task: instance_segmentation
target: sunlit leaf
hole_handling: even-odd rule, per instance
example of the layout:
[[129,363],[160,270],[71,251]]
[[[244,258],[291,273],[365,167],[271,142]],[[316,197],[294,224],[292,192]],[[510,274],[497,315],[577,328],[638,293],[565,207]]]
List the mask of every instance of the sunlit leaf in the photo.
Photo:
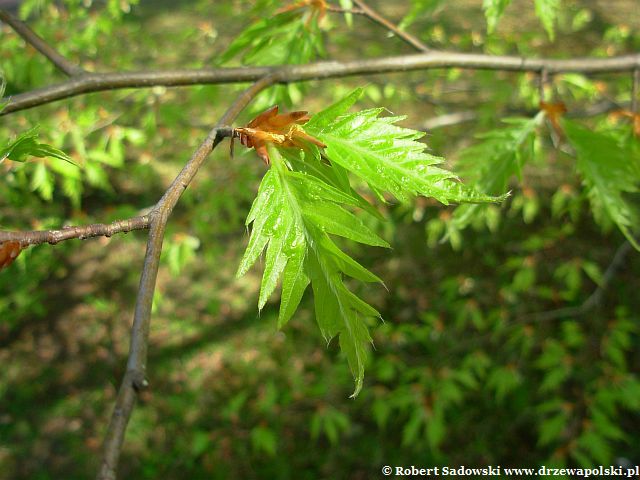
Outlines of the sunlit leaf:
[[282,276],[282,295],[278,325],[283,326],[293,315],[309,283],[313,286],[317,320],[324,337],[328,341],[337,336],[356,380],[355,396],[362,387],[367,349],[371,341],[364,317],[379,317],[378,312],[348,290],[342,281],[343,274],[370,281],[380,280],[338,249],[326,234],[339,235],[362,243],[381,246],[388,245],[342,205],[357,205],[354,198],[310,175],[289,170],[279,151],[271,144],[266,147],[274,164],[264,177],[247,219],[253,226],[250,239],[237,274],[243,275],[266,248],[265,264],[258,307],[263,307]]
[[400,200],[406,201],[417,195],[432,197],[445,204],[452,202],[490,202],[502,200],[501,198],[483,194],[462,185],[454,174],[436,166],[442,163],[442,159],[426,153],[424,144],[417,141],[424,133],[394,125],[405,117],[379,117],[384,110],[380,108],[365,110],[354,113],[344,113],[361,96],[362,90],[358,89],[343,100],[316,115],[306,124],[305,129],[327,145],[326,154],[329,159],[366,181],[372,188],[385,192],[389,192]]

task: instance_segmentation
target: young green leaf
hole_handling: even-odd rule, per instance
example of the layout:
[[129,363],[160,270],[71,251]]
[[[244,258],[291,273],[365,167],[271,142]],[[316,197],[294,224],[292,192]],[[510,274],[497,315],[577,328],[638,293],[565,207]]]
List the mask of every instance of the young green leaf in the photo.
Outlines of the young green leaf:
[[305,264],[306,248],[302,241],[298,247],[292,250],[283,273],[281,300],[278,322],[278,328],[282,328],[289,320],[295,312],[310,281],[305,271]]
[[606,134],[593,131],[574,122],[564,120],[563,126],[569,140],[576,152],[577,158],[576,168],[583,178],[593,210],[596,221],[606,226],[607,222],[614,222],[636,250],[640,250],[640,245],[634,235],[640,228],[640,213],[629,197],[633,194],[637,194],[640,190],[640,178],[638,164],[640,160],[637,156],[632,155],[613,138]]
[[247,224],[253,224],[250,240],[238,270],[239,276],[246,272],[266,248],[265,263],[258,308],[263,307],[282,276],[282,291],[278,327],[284,326],[294,313],[309,283],[313,286],[317,321],[326,340],[339,336],[340,345],[347,358],[356,381],[355,396],[360,390],[363,384],[365,359],[370,338],[364,317],[379,317],[378,312],[349,291],[342,282],[343,275],[370,282],[381,280],[343,252],[330,240],[329,233],[370,245],[389,246],[373,232],[359,219],[344,207],[360,204],[357,198],[307,173],[291,171],[278,149],[271,144],[267,147],[273,165],[263,179],[247,219]]
[[365,321],[366,317],[379,317],[379,313],[348,290],[342,282],[339,268],[322,258],[321,252],[313,251],[308,264],[314,295],[316,318],[324,338],[328,341],[335,336],[339,335],[340,348],[345,354],[356,383],[352,397],[357,396],[363,385],[365,366],[369,345],[372,341]]
[[442,159],[424,152],[425,145],[417,141],[424,133],[394,125],[405,117],[379,117],[384,110],[380,108],[365,110],[354,113],[344,113],[361,96],[362,90],[358,89],[347,97],[314,116],[305,126],[305,130],[319,139],[327,145],[325,153],[330,160],[363,179],[375,190],[389,192],[399,200],[406,201],[417,195],[431,196],[445,205],[451,202],[487,202],[498,201],[502,199],[477,192],[459,183],[456,176],[452,173],[436,166],[442,163]]

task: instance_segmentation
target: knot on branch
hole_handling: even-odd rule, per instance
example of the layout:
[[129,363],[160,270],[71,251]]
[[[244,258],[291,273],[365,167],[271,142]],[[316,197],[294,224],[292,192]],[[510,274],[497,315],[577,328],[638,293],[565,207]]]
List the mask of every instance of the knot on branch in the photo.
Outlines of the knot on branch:
[[134,371],[130,371],[131,381],[132,387],[138,394],[145,390],[149,387],[149,383],[145,376],[145,373],[142,371],[136,370]]

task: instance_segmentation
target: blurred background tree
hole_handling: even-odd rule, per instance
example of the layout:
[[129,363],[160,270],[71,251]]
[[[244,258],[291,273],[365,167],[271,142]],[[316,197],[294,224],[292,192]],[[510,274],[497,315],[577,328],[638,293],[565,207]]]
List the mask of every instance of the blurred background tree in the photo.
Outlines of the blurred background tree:
[[[272,88],[261,95],[239,120],[239,126],[276,101],[315,113],[360,85],[366,93],[358,107],[383,106],[408,116],[403,125],[426,131],[428,148],[485,190],[513,188],[513,196],[501,206],[456,208],[420,198],[413,205],[384,204],[389,222],[372,225],[395,247],[392,252],[350,245],[358,261],[383,278],[390,291],[354,286],[356,292],[381,312],[385,322],[373,329],[374,345],[362,393],[352,400],[353,379],[335,341],[326,347],[314,323],[310,294],[284,331],[276,330],[278,303],[273,300],[257,315],[260,269],[238,280],[234,277],[247,237],[244,221],[265,168],[252,152],[230,158],[225,148],[218,148],[182,198],[170,222],[154,304],[149,361],[151,386],[132,415],[120,469],[121,478],[371,478],[384,465],[578,465],[640,464],[639,258],[623,235],[619,210],[598,206],[598,193],[576,157],[588,141],[602,140],[591,149],[601,156],[618,156],[640,172],[637,140],[623,112],[632,110],[631,74],[555,75],[544,86],[548,101],[564,101],[571,121],[559,135],[541,121],[525,131],[524,120],[503,122],[506,117],[535,118],[540,98],[536,74],[450,69],[371,75]],[[26,249],[0,279],[0,478],[87,478],[97,470],[102,439],[125,365],[131,318],[144,250],[144,235],[131,235]],[[65,152],[83,168],[52,158],[0,163],[0,227],[5,230],[54,228],[69,223],[103,222],[131,216],[153,204],[241,87],[205,85],[180,88],[129,89],[90,94],[6,115],[0,121],[0,140],[8,139],[38,124],[41,140]],[[66,56],[91,71],[251,64],[306,63],[320,57],[343,60],[412,53],[411,46],[361,16],[327,12],[314,35],[282,29],[279,45],[242,45],[242,31],[252,24],[273,29],[269,19],[283,5],[279,2],[26,0],[17,7],[21,18]],[[560,58],[613,56],[640,51],[640,21],[636,1],[561,1],[561,8],[543,9],[541,1],[486,2],[429,0],[408,2],[371,2],[371,6],[433,49]],[[0,56],[7,97],[62,80],[62,75],[6,25],[0,25]],[[617,207],[638,201],[618,183]],[[291,44],[310,44],[298,58],[290,55]],[[628,239],[638,224],[631,213]]]

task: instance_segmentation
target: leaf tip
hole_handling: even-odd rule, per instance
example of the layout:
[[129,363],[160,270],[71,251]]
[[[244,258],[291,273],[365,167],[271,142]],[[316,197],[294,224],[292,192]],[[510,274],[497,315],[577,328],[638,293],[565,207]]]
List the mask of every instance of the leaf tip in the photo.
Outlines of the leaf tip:
[[356,383],[354,392],[348,397],[354,399],[358,396],[362,389],[363,385],[363,381],[364,375],[362,374],[361,376],[360,374],[356,380]]

